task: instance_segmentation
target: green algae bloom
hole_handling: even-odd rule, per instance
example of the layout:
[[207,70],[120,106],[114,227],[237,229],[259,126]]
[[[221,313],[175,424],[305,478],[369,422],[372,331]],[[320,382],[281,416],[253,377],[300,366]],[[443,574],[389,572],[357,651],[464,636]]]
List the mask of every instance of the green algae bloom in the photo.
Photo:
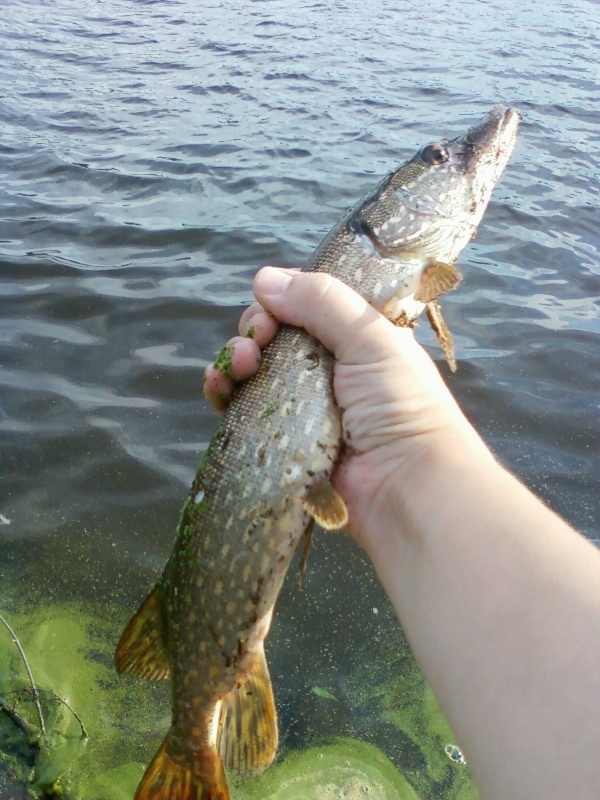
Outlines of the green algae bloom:
[[[130,800],[170,720],[168,684],[116,676],[113,655],[120,628],[126,621],[124,612],[114,603],[58,602],[48,599],[33,610],[5,614],[20,639],[40,693],[47,734],[41,739],[29,684],[21,659],[8,633],[0,631],[0,694],[27,722],[31,741],[7,714],[0,711],[0,797],[14,797],[26,790],[29,797],[57,800]],[[237,782],[231,774],[234,800],[364,800],[428,800],[434,796],[448,800],[476,800],[478,796],[467,766],[448,757],[448,744],[454,737],[398,628],[377,627],[339,681],[320,672],[305,687],[303,707],[310,727],[302,741],[312,746],[304,751],[282,748],[275,765],[259,778]],[[51,692],[67,701],[80,717],[90,738],[85,738],[78,720]],[[282,731],[290,725],[283,716]],[[351,738],[332,739],[342,733]],[[377,626],[385,615],[379,612]]]
[[447,753],[448,742],[455,742],[455,737],[420,669],[407,647],[396,647],[389,641],[365,658],[363,671],[355,676],[351,685],[356,687],[356,694],[346,699],[354,706],[369,706],[368,736],[373,736],[377,730],[385,727],[397,730],[399,738],[404,744],[395,762],[418,795],[424,797],[440,796],[447,800],[478,800],[479,795],[465,762],[450,760]]
[[272,768],[258,781],[245,781],[234,795],[239,800],[329,800],[362,800],[367,797],[371,800],[419,800],[418,796],[388,758],[377,748],[372,745],[352,739],[342,739],[331,745],[312,748],[306,751],[291,753],[279,764]]
[[[166,687],[118,679],[113,666],[115,612],[104,619],[89,614],[78,603],[56,603],[30,614],[11,614],[10,619],[28,659],[35,682],[40,691],[47,735],[37,740],[37,748],[25,754],[23,741],[19,753],[10,744],[20,733],[4,714],[0,715],[0,796],[4,796],[2,774],[11,776],[34,797],[50,797],[71,800],[130,800],[149,760],[154,745],[170,718]],[[31,697],[29,683],[17,651],[7,634],[0,641],[0,695],[14,704],[14,697]],[[28,699],[19,701],[18,712],[34,730],[38,730],[33,703]],[[53,693],[64,699],[80,718],[89,737],[82,736],[82,727],[72,711],[55,698]]]

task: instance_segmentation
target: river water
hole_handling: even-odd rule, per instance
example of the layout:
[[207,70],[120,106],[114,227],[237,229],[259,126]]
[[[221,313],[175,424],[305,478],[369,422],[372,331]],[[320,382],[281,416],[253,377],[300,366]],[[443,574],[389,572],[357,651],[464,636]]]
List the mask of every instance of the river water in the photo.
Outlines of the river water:
[[[202,370],[235,329],[241,306],[250,301],[252,275],[262,264],[301,265],[343,211],[422,143],[461,132],[498,101],[517,106],[524,114],[519,143],[473,242],[459,259],[465,283],[441,303],[455,342],[460,369],[450,377],[426,324],[417,329],[467,413],[501,460],[590,539],[600,540],[600,231],[598,204],[600,185],[600,6],[587,0],[539,5],[496,0],[429,6],[409,0],[311,2],[233,0],[225,6],[188,0],[133,1],[90,0],[78,11],[66,0],[38,3],[4,0],[1,13],[0,114],[0,607],[8,611],[72,601],[115,614],[115,638],[155,577],[170,549],[178,511],[216,421],[202,397]],[[280,709],[284,747],[304,746],[329,731],[310,687],[322,686],[342,697],[363,663],[370,630],[394,642],[397,628],[366,561],[343,536],[326,536],[315,542],[303,595],[288,581],[269,642]],[[368,733],[398,764],[398,746],[366,724],[355,700],[343,724]]]

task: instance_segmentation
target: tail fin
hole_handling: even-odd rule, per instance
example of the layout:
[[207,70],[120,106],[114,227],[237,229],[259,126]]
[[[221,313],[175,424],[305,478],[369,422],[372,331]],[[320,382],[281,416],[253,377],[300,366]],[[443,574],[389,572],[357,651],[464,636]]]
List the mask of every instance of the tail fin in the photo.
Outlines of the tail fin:
[[209,748],[197,753],[183,754],[174,750],[169,733],[163,742],[146,771],[136,791],[135,800],[230,800],[230,795],[223,765],[215,749]]
[[278,746],[278,734],[277,715],[272,688],[263,646],[261,646],[253,667],[244,683],[223,698],[217,734],[217,746],[226,767],[237,771],[242,777],[260,774],[273,762]]

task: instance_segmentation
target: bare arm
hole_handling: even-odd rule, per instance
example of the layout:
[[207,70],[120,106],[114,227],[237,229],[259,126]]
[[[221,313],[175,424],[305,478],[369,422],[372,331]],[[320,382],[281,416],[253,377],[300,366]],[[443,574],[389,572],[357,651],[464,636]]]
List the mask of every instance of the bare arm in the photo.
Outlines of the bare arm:
[[[279,319],[306,328],[336,354],[334,386],[350,448],[334,479],[350,510],[350,533],[366,549],[403,625],[416,656],[468,758],[483,800],[597,798],[600,785],[600,759],[597,754],[600,696],[600,552],[559,518],[498,464],[458,408],[428,356],[415,341],[410,331],[396,329],[348,288],[324,275],[296,274],[282,293],[275,290],[276,270],[262,270],[254,284],[258,301]],[[249,314],[264,314],[256,306]]]
[[440,450],[429,453],[411,477],[399,481],[384,513],[383,530],[397,532],[370,542],[367,548],[381,580],[403,624],[412,647],[467,756],[482,798],[597,798],[600,785],[600,760],[596,749],[600,695],[600,554],[496,463],[480,444],[440,440]]

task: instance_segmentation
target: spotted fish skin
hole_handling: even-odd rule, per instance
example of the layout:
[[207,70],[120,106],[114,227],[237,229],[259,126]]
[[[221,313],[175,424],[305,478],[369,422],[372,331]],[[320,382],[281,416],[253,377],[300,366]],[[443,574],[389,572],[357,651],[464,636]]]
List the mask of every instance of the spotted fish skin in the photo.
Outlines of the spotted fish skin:
[[[342,527],[346,519],[344,504],[328,481],[342,447],[342,428],[332,389],[333,357],[303,330],[283,325],[264,353],[258,373],[238,389],[203,459],[181,513],[174,547],[159,582],[124,631],[116,653],[117,670],[155,679],[171,677],[173,714],[171,728],[138,787],[135,800],[230,800],[223,766],[245,774],[259,774],[274,758],[278,745],[277,718],[263,649],[274,606],[293,553],[315,519],[326,528]],[[385,179],[331,231],[305,268],[328,273],[346,282],[397,324],[411,324],[425,307],[444,347],[443,335],[449,337],[436,298],[458,282],[453,263],[474,232],[515,143],[519,114],[497,107],[461,137],[426,147]],[[446,339],[445,352],[450,361],[452,353]]]
[[185,731],[192,720],[187,719],[189,693],[213,703],[216,697],[229,691],[251,662],[269,627],[274,604],[291,559],[312,517],[302,502],[316,475],[331,473],[341,446],[340,419],[332,393],[332,356],[302,330],[286,327],[265,351],[258,374],[236,394],[208,450],[183,509],[177,541],[162,579],[171,619],[182,624],[170,622],[169,647],[178,654],[173,664],[175,726]]

